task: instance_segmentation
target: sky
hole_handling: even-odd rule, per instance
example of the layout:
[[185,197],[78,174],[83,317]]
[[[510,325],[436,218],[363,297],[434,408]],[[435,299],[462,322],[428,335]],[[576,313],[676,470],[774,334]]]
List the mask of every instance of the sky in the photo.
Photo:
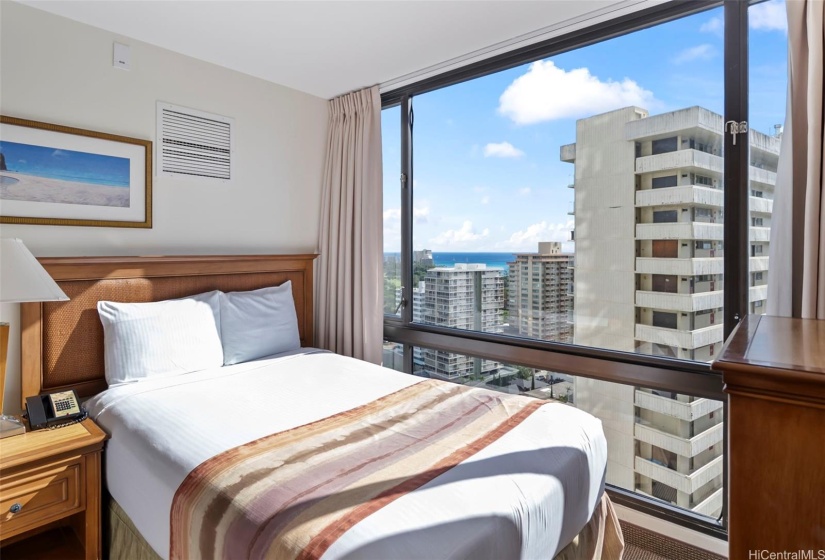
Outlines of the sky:
[[[642,107],[654,115],[697,105],[723,113],[723,8],[715,9],[426,94],[414,97],[414,183],[414,249],[459,252],[536,252],[538,241],[562,241],[566,250],[574,251],[569,232],[573,227],[573,190],[566,187],[573,182],[574,165],[559,161],[559,146],[575,142],[575,120],[631,105]],[[749,8],[750,90],[750,128],[773,135],[774,125],[784,122],[787,81],[787,29],[784,0],[772,0]],[[382,119],[384,174],[384,251],[400,252],[400,107],[384,109]]]

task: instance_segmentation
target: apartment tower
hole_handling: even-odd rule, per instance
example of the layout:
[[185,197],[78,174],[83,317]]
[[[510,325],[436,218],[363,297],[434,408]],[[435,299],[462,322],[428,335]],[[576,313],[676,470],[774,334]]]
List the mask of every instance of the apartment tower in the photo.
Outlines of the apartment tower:
[[509,313],[509,324],[513,334],[529,338],[562,342],[573,342],[572,310],[573,306],[572,288],[573,270],[573,255],[562,253],[560,242],[538,242],[538,253],[521,253],[514,255],[514,261],[509,263],[508,309]]
[[[719,351],[723,338],[723,117],[706,109],[694,107],[654,116],[639,107],[628,107],[577,121],[576,143],[560,147],[562,161],[574,163],[575,221],[574,340],[575,344],[707,362]],[[608,482],[642,492],[709,516],[717,516],[722,505],[722,403],[705,399],[581,378],[576,379],[577,406],[602,418],[608,441]],[[752,312],[761,313],[766,296],[768,240],[780,139],[750,130],[750,303]]]
[[[422,315],[423,323],[493,333],[502,333],[502,312],[504,308],[504,281],[501,269],[487,268],[485,264],[469,264],[459,263],[451,267],[438,267],[430,269],[425,276]],[[495,373],[501,365],[497,362],[423,347],[421,354],[424,364],[424,371],[431,377],[444,380],[458,381],[472,377],[480,378]]]

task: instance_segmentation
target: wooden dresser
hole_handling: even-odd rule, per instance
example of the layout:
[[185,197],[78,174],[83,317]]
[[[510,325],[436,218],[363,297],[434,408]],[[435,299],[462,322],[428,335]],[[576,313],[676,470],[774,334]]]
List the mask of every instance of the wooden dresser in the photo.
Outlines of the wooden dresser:
[[728,421],[729,501],[729,542],[731,559],[748,559],[750,551],[784,552],[813,551],[811,558],[820,558],[820,550],[825,551],[825,321],[806,320],[750,315],[734,331],[713,366],[722,372],[729,403]]

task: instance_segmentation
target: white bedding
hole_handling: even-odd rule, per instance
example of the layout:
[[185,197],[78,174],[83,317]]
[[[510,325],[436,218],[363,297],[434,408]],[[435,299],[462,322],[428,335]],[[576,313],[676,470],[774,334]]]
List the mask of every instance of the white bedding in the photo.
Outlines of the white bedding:
[[[304,349],[270,358],[211,370],[113,387],[86,403],[91,416],[113,437],[107,442],[105,475],[108,489],[155,551],[164,558],[169,558],[170,510],[176,490],[191,470],[216,454],[275,432],[296,427],[361,405],[423,379],[324,351]],[[323,558],[548,558],[566,545],[586,524],[602,495],[607,455],[606,441],[599,420],[568,405],[552,404],[542,407],[516,428],[457,467],[381,509],[350,529],[328,549]],[[495,456],[507,454],[507,460],[496,461]],[[497,464],[495,473],[486,465]]]

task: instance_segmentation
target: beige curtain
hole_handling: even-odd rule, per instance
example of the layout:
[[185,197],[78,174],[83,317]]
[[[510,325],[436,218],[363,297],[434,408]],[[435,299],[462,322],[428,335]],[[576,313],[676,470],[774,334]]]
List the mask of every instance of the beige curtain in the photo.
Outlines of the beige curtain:
[[824,2],[820,0],[794,0],[787,2],[789,50],[789,79],[786,121],[781,146],[772,219],[767,313],[773,315],[825,319],[825,186],[823,182],[823,162],[825,158],[823,136],[823,64],[823,47],[825,40]]
[[325,166],[319,239],[320,255],[318,259],[315,294],[315,345],[341,354],[380,364],[382,355],[382,178],[381,105],[379,91],[377,85],[330,100],[328,140]]

